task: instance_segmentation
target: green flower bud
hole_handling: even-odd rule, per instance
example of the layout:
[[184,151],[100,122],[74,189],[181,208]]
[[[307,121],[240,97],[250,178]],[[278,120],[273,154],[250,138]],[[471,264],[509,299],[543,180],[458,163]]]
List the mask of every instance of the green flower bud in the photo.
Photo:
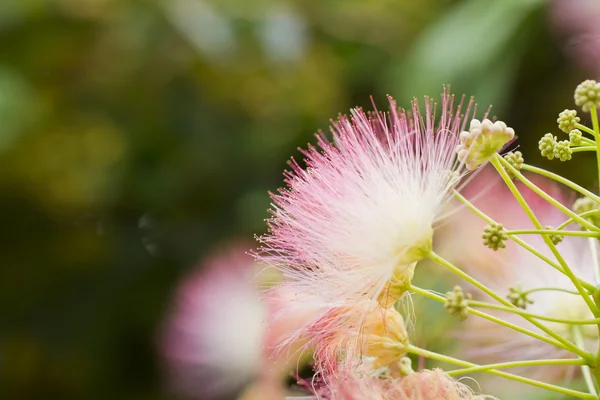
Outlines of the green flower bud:
[[[503,156],[506,161],[517,170],[520,170],[524,162],[524,159],[521,152],[519,151],[515,151],[517,152],[511,152],[507,153]],[[514,176],[510,170],[506,169],[507,174],[508,174],[511,179],[514,179]]]
[[572,110],[566,109],[560,113],[557,120],[559,128],[564,132],[567,133],[574,129],[576,124],[579,123],[580,119],[577,115],[577,110]]
[[586,80],[577,86],[574,96],[575,104],[581,107],[583,111],[588,112],[594,108],[600,108],[600,84],[594,80]]
[[554,147],[554,157],[559,159],[561,161],[567,161],[571,159],[573,151],[570,147],[570,143],[567,139],[563,141],[557,142]]
[[[550,234],[552,235],[548,235],[549,239],[551,240],[554,245],[556,245],[561,242],[564,238],[564,236],[562,235],[554,234]],[[548,225],[544,227],[544,229],[549,230],[554,230],[555,228],[549,225]]]
[[484,228],[484,232],[482,236],[484,245],[496,251],[500,248],[505,248],[506,246],[505,241],[509,238],[502,224],[498,223],[493,223],[488,225]]
[[[596,210],[600,211],[600,204],[593,200],[587,197],[578,198],[574,203],[572,208],[575,213],[580,214],[590,211]],[[591,223],[597,226],[600,226],[600,212],[594,213],[585,217],[584,218]]]
[[552,133],[547,133],[541,138],[539,142],[539,146],[538,146],[542,156],[547,158],[550,160],[554,159],[554,149],[556,145],[556,137],[551,134]]
[[470,294],[464,292],[460,286],[455,286],[453,290],[446,293],[446,301],[444,307],[453,315],[458,315],[461,321],[462,320],[466,319],[468,315],[468,301],[472,298]]
[[533,304],[533,301],[528,298],[526,293],[522,290],[521,284],[518,284],[513,287],[509,288],[509,293],[506,298],[514,305],[519,308],[526,309],[527,304]]
[[577,129],[574,129],[569,132],[569,137],[570,145],[573,146],[579,146],[581,143],[582,136],[583,136],[581,131]]

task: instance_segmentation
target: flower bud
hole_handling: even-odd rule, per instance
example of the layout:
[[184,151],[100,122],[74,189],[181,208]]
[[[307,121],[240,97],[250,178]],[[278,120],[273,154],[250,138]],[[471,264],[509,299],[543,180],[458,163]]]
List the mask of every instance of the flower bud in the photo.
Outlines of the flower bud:
[[503,148],[505,144],[514,138],[515,134],[514,130],[501,121],[497,121],[493,123],[488,119],[481,121],[474,119],[471,121],[469,131],[463,131],[460,135],[460,143],[456,149],[459,160],[464,163],[469,170],[474,170],[481,165],[485,163],[496,153]]

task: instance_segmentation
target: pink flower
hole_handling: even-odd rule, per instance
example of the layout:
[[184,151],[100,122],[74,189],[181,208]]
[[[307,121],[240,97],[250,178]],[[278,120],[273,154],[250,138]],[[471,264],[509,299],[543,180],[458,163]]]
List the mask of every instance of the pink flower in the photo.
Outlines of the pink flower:
[[[416,262],[425,257],[430,249],[433,229],[442,217],[442,212],[459,180],[465,165],[456,159],[456,149],[461,144],[460,131],[464,129],[467,121],[461,114],[461,106],[454,110],[454,97],[444,92],[440,109],[441,116],[437,126],[435,119],[436,105],[428,98],[425,103],[425,115],[421,115],[417,102],[412,104],[412,114],[398,108],[390,97],[390,113],[366,113],[359,109],[353,109],[351,117],[342,116],[332,127],[333,142],[329,142],[324,134],[317,135],[320,149],[311,146],[304,152],[306,168],[292,159],[292,170],[285,173],[287,187],[272,195],[273,202],[268,234],[260,238],[263,247],[259,251],[258,259],[282,271],[286,285],[297,295],[286,312],[294,313],[309,309],[317,311],[316,317],[296,334],[308,334],[310,340],[348,328],[359,329],[360,322],[344,313],[349,308],[355,310],[354,305],[377,301],[384,309],[394,304],[408,287]],[[470,102],[465,112],[468,116],[471,106]],[[473,140],[462,147],[477,142]]]
[[351,369],[345,369],[330,385],[319,392],[317,397],[329,400],[483,400],[485,396],[476,396],[469,387],[453,379],[439,369],[425,370],[415,373],[411,373],[403,377],[395,378],[388,376],[361,376]]
[[297,315],[293,318],[273,318],[286,303],[290,295],[280,291],[265,304],[255,280],[260,268],[245,251],[249,247],[237,245],[218,251],[202,263],[202,268],[187,275],[176,292],[173,305],[166,319],[161,335],[160,350],[165,362],[165,368],[170,388],[174,393],[183,398],[208,400],[227,398],[246,390],[244,399],[279,400],[284,396],[284,374],[297,366],[297,360],[277,360],[271,357],[274,343],[289,330],[297,329],[303,321],[302,317]]
[[566,39],[564,48],[566,53],[578,64],[594,77],[600,77],[600,25],[597,23],[600,18],[600,3],[595,0],[552,0],[550,10],[550,17],[556,28]]

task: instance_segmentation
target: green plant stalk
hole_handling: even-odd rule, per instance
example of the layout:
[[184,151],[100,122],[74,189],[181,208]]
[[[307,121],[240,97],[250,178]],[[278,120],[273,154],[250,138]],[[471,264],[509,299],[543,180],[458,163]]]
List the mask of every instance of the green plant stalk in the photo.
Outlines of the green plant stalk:
[[576,220],[580,224],[591,231],[600,231],[600,229],[566,207],[533,183],[500,156],[496,154],[492,157],[491,162],[503,178],[503,180],[506,176],[505,182],[513,192],[518,190],[514,184],[510,179],[502,166],[503,166],[510,170],[513,175],[520,181],[541,197],[558,209],[570,217]]
[[[441,265],[456,275],[468,282],[475,287],[479,289],[500,303],[510,308],[518,308],[511,303],[480,282],[435,253],[436,252],[431,251],[428,257],[433,261]],[[525,319],[553,338],[562,343],[566,346],[569,347],[573,346],[572,343],[551,329],[533,318],[523,315],[520,316]]]
[[[488,320],[495,323],[524,334],[554,346],[571,352],[580,356],[590,362],[594,362],[594,357],[592,354],[580,349],[575,345],[568,341],[564,343],[552,338],[541,335],[533,331],[511,323],[470,307],[467,307],[467,311],[471,314]],[[447,300],[442,296],[418,287],[411,285],[409,290],[426,297],[444,304]]]
[[447,372],[449,376],[462,375],[477,372],[485,372],[490,369],[501,369],[519,367],[557,365],[579,365],[584,366],[586,362],[584,359],[543,359],[539,360],[531,360],[510,362],[491,364],[475,367],[466,368],[449,371]]
[[494,309],[498,310],[517,314],[521,315],[525,315],[534,318],[550,322],[560,323],[570,325],[595,325],[600,323],[600,318],[583,320],[574,320],[562,319],[547,317],[529,313],[519,308],[510,308],[499,305],[478,301],[469,300],[468,304],[473,307],[485,308]]
[[[590,310],[596,317],[600,317],[600,311],[589,296],[552,241],[548,236],[542,235],[543,239],[563,269],[566,276],[571,280]],[[496,154],[492,157],[491,162],[501,176],[512,193],[537,229],[543,230],[543,227],[503,167],[502,161],[505,161],[500,155]],[[564,208],[566,208],[529,181],[513,167],[507,161],[504,166],[507,166],[515,176],[542,197],[542,193],[551,199],[557,204]]]
[[576,128],[589,134],[593,136],[595,137],[593,138],[597,138],[598,135],[593,130],[582,124],[578,123],[576,123],[575,126]]
[[559,175],[546,170],[541,168],[526,164],[521,165],[521,170],[523,170],[535,173],[544,176],[562,184],[576,191],[585,196],[590,198],[599,203],[600,203],[600,196],[596,195],[590,191],[575,183],[570,180],[563,177]]
[[561,288],[555,287],[543,287],[539,288],[536,288],[525,291],[523,291],[524,296],[525,295],[536,292],[541,291],[557,291],[571,294],[579,296],[579,292]]
[[510,230],[506,232],[509,235],[529,234],[548,235],[574,236],[586,237],[590,237],[595,238],[600,237],[600,232],[580,231],[575,231],[553,230],[542,230],[531,229],[527,230]]
[[[597,396],[597,391],[591,373],[591,371],[588,365],[581,365],[582,373],[587,386],[590,393]],[[584,341],[579,327],[573,326],[572,329],[573,335],[575,339],[575,342],[579,348],[584,346]]]
[[582,147],[577,147],[571,148],[571,149],[573,153],[589,151],[596,151],[596,147],[590,146],[580,146]]
[[[560,272],[564,274],[562,267],[531,246],[521,239],[515,236],[508,236],[511,240],[525,249]],[[496,222],[480,210],[470,202],[466,198],[456,191],[453,192],[457,199],[473,212],[485,221],[491,224]],[[595,292],[596,288],[593,284],[587,282],[581,278],[578,278],[582,286],[591,293]],[[580,214],[584,216],[584,213]]]
[[582,145],[594,146],[596,145],[595,141],[590,139],[586,137],[581,137],[581,143],[583,143]]
[[[494,369],[486,370],[484,372],[499,376],[534,386],[542,388],[569,396],[587,400],[597,400],[597,396],[590,394],[566,388],[523,377]],[[449,363],[467,368],[480,367],[479,365],[426,350],[409,344],[405,349],[410,353],[427,358]]]
[[[561,230],[565,228],[565,227],[574,222],[577,222],[572,218],[570,218],[564,222],[557,227],[557,230]],[[600,213],[600,209],[596,209],[598,210],[589,210],[578,215],[581,217],[587,217],[587,216],[595,214]]]
[[[597,153],[596,156],[598,168],[598,175],[600,180],[600,125],[598,119],[597,111],[596,107],[592,107],[590,111],[592,122],[593,130],[593,134],[595,138],[596,142],[596,149]],[[600,342],[597,350],[595,368],[594,374],[597,384],[600,385]],[[596,269],[596,276],[600,276],[600,272]],[[600,323],[598,326],[598,333],[600,337]],[[596,268],[598,265],[596,261]],[[590,386],[588,383],[588,387]]]
[[590,111],[591,116],[592,120],[593,132],[594,130],[596,141],[596,147],[595,149],[597,153],[596,160],[597,158],[598,177],[600,181],[600,140],[597,139],[600,137],[600,129],[596,107],[592,107]]

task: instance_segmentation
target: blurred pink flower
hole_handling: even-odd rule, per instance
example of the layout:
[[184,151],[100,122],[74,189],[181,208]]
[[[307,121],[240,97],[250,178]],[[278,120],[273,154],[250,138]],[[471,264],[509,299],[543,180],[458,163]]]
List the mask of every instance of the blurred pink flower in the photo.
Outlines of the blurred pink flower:
[[[366,113],[359,109],[352,110],[352,117],[343,116],[332,126],[333,143],[329,142],[324,134],[317,135],[320,149],[311,146],[305,151],[306,169],[292,159],[292,170],[285,173],[288,187],[272,195],[273,205],[268,234],[260,238],[263,246],[259,251],[258,259],[282,271],[286,286],[297,295],[286,312],[293,314],[305,310],[315,310],[315,318],[296,333],[298,337],[306,333],[312,344],[322,337],[352,328],[357,331],[360,324],[343,311],[368,301],[379,301],[386,309],[398,299],[391,294],[393,284],[406,284],[410,279],[416,262],[424,257],[429,248],[433,228],[459,179],[463,166],[456,158],[456,149],[461,142],[459,133],[465,127],[467,119],[461,115],[461,105],[455,110],[453,97],[444,92],[441,105],[441,117],[436,127],[435,104],[432,100],[426,99],[424,116],[420,113],[417,102],[413,103],[411,114],[399,109],[390,97],[390,113]],[[318,352],[317,364],[330,361],[320,359]],[[470,102],[465,114],[469,115],[471,106]]]
[[283,398],[285,372],[297,367],[298,358],[278,359],[272,357],[273,344],[290,329],[297,329],[303,318],[273,318],[284,305],[289,296],[281,291],[270,298],[268,303],[263,302],[256,277],[261,269],[245,251],[248,247],[237,245],[216,253],[204,261],[201,268],[187,275],[176,292],[172,309],[166,319],[161,338],[161,352],[164,358],[168,381],[171,391],[184,398],[207,400],[232,398],[244,391],[244,400],[257,399],[263,400]]
[[566,38],[565,52],[584,69],[595,78],[600,78],[600,25],[598,22],[600,19],[600,3],[596,0],[552,0],[550,10],[550,16],[551,20],[560,34]]
[[486,396],[476,396],[469,387],[455,380],[439,369],[429,370],[424,370],[398,378],[394,378],[387,376],[361,376],[352,369],[344,369],[340,375],[327,387],[318,392],[318,398],[330,400],[482,400]]
[[[523,290],[545,287],[561,288],[572,291],[577,291],[569,278],[513,242],[507,242],[507,248],[496,252],[483,246],[481,236],[486,223],[466,209],[458,214],[455,223],[447,226],[448,234],[444,239],[446,248],[459,247],[464,250],[451,255],[465,271],[499,294],[508,295],[510,287],[520,284]],[[533,359],[556,358],[573,358],[572,353],[478,317],[470,316],[460,327],[460,336],[464,341],[464,351],[477,360],[498,362]],[[485,171],[461,192],[471,199],[477,207],[508,229],[534,229],[533,225],[504,183],[500,181],[490,189],[490,182],[500,179],[495,172]],[[593,315],[580,296],[558,291],[539,291],[527,295],[534,303],[527,306],[526,311],[546,317],[565,319],[594,319]],[[596,240],[582,237],[567,236],[556,246],[576,276],[594,283],[594,265],[598,245]],[[527,188],[517,184],[542,225],[557,226],[567,220],[567,216]],[[524,368],[521,373],[552,380],[574,372],[578,367],[559,367]],[[545,179],[533,176],[531,180],[562,203],[571,206],[575,196],[567,197],[557,186]],[[496,315],[508,322],[545,334],[516,314],[484,309],[483,311]],[[598,339],[597,328],[593,325],[580,325],[581,333],[588,351],[595,351]],[[522,239],[550,259],[555,259],[540,235],[519,235]],[[547,322],[545,324],[568,339],[574,341],[573,326]],[[572,224],[566,229],[576,229],[578,224]]]

